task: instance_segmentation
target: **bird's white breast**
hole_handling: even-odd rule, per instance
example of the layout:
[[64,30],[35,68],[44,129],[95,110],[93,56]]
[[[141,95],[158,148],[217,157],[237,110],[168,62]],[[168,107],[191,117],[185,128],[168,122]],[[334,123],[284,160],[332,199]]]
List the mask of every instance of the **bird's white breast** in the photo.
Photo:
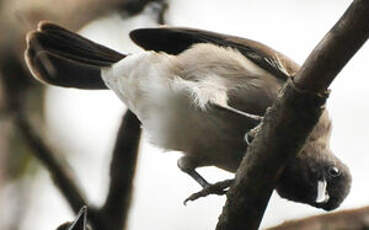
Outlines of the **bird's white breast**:
[[192,131],[188,130],[190,125],[188,120],[188,107],[190,103],[179,91],[185,90],[178,85],[176,73],[177,64],[175,57],[166,54],[151,52],[142,52],[144,53],[130,55],[125,58],[111,67],[102,69],[102,76],[107,86],[113,90],[122,101],[126,104],[129,109],[135,113],[142,123],[144,129],[149,135],[152,142],[157,145],[165,149],[172,149],[185,151],[182,146],[187,145],[189,141],[186,137]]

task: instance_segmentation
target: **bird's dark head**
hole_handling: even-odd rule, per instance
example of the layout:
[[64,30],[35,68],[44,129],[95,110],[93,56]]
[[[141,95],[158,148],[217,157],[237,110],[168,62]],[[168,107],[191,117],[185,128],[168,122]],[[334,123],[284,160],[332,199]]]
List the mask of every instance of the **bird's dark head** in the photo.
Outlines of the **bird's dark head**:
[[[328,149],[323,149],[317,145],[305,147],[298,157],[289,162],[280,178],[280,182],[276,188],[279,195],[284,198],[297,202],[305,203],[318,208],[321,208],[328,211],[337,208],[347,196],[350,190],[351,184],[351,175],[348,167],[344,164]],[[318,153],[314,152],[317,150],[321,151]]]
[[301,151],[296,158],[291,159],[281,176],[280,181],[276,189],[279,195],[284,198],[294,201],[308,204],[315,207],[324,209],[328,211],[337,208],[343,201],[349,193],[351,186],[351,175],[348,167],[337,158],[332,152],[329,147],[330,136],[331,132],[331,123],[326,110],[310,135]]

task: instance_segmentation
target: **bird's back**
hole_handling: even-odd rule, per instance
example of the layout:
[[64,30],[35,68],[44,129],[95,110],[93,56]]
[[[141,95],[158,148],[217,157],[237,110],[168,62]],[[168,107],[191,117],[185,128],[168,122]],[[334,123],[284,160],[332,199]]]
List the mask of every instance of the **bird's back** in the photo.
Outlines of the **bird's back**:
[[249,124],[249,127],[240,127],[238,121],[230,119],[212,108],[213,104],[227,106],[232,102],[240,111],[262,113],[271,104],[280,89],[281,81],[266,72],[233,49],[220,47],[212,44],[198,44],[176,56],[151,51],[129,56],[111,67],[107,68],[103,71],[103,77],[106,83],[140,119],[152,142],[162,148],[169,150],[178,150],[190,155],[200,155],[204,158],[203,165],[214,164],[225,169],[233,171],[237,168],[246,147],[244,140],[245,130],[252,128],[254,124]]

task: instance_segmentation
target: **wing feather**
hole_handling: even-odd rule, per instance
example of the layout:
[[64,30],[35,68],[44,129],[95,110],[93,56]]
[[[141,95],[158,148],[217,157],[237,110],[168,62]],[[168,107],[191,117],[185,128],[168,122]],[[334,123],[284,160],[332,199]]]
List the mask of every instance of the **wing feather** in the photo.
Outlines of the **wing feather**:
[[225,47],[231,47],[236,49],[247,58],[276,77],[283,80],[287,80],[287,78],[293,76],[298,71],[299,67],[296,63],[284,55],[261,43],[249,39],[201,30],[188,28],[174,27],[161,27],[157,28],[146,28],[134,30],[130,34],[131,39],[138,45],[147,50],[160,51],[175,55],[183,51],[196,43],[211,43]]

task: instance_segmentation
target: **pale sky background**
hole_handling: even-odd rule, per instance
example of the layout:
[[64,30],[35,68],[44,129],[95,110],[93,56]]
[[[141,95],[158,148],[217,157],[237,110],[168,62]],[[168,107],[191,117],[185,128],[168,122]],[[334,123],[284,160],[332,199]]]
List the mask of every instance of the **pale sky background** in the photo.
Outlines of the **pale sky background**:
[[[351,2],[347,0],[312,0],[306,1],[284,0],[273,1],[261,0],[172,0],[167,17],[170,25],[193,27],[241,36],[262,42],[285,54],[301,64],[326,32],[331,28]],[[68,154],[68,158],[90,200],[99,205],[104,201],[107,188],[108,168],[116,131],[125,107],[111,91],[84,91],[50,87],[47,93],[47,123],[50,131],[47,136],[53,144]],[[134,199],[129,221],[129,230],[137,230],[152,227],[163,230],[214,229],[226,198],[213,196],[183,205],[183,200],[190,194],[201,189],[196,183],[177,168],[176,162],[181,154],[172,152],[166,153],[152,146],[143,139],[135,183]],[[368,150],[369,125],[367,121],[369,106],[368,74],[369,47],[365,44],[344,69],[331,86],[332,93],[328,101],[328,109],[333,122],[332,149],[342,161],[348,164],[353,175],[352,191],[340,209],[363,206],[369,204],[368,167],[369,158]],[[65,201],[54,188],[47,173],[43,170],[38,177],[38,181],[30,181],[32,197],[28,213],[22,225],[23,230],[47,230],[54,229],[63,222],[73,219],[73,215]],[[155,25],[149,17],[141,16],[124,21],[116,14],[87,25],[81,33],[97,41],[124,52],[134,52],[138,50],[127,38],[128,32],[134,28]],[[306,205],[290,202],[274,194],[266,211],[262,226],[272,226],[283,221],[325,212]],[[215,182],[233,176],[216,168],[204,168],[199,171],[211,181]]]

